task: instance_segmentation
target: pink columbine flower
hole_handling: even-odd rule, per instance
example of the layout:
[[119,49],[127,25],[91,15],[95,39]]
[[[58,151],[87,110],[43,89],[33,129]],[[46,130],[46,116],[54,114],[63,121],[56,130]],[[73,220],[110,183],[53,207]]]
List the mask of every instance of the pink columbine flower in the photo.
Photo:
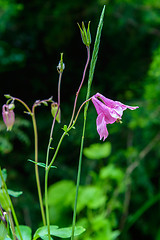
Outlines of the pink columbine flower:
[[114,101],[105,97],[99,93],[97,93],[92,97],[92,101],[96,109],[98,116],[96,122],[98,134],[100,135],[100,141],[103,137],[103,142],[108,136],[108,131],[106,125],[108,124],[112,124],[117,121],[119,123],[123,114],[123,111],[127,109],[128,107],[131,111],[139,107],[137,106],[133,107],[131,106],[125,105],[120,102],[116,101]]
[[7,127],[7,131],[11,131],[12,128],[15,121],[15,115],[13,110],[14,106],[14,104],[8,104],[10,105],[5,104],[4,106],[3,104],[2,111],[3,120],[4,122]]

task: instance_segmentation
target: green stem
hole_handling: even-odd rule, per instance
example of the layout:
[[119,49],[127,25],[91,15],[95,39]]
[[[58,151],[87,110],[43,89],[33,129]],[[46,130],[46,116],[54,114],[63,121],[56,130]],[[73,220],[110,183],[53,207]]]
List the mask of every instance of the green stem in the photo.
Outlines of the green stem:
[[85,78],[86,72],[90,59],[90,47],[88,46],[86,47],[87,51],[87,59],[83,73],[82,79],[80,85],[76,94],[74,105],[72,115],[70,122],[68,126],[69,129],[71,125],[72,124],[76,108],[77,101],[79,93],[81,89]]
[[20,230],[18,220],[16,216],[16,215],[12,202],[10,197],[8,193],[7,187],[2,174],[1,167],[0,168],[0,176],[2,180],[4,188],[6,192],[7,196],[9,200],[9,203],[11,210],[14,220],[15,224],[16,224],[17,230],[19,234],[21,240],[23,240]]
[[50,171],[46,170],[45,175],[45,199],[46,213],[47,224],[48,232],[48,236],[49,240],[51,240],[50,229],[50,224],[49,215],[48,200],[48,176],[49,172]]
[[[52,142],[51,133],[50,135],[49,143],[48,145],[46,158],[46,162],[45,175],[45,201],[46,217],[48,230],[48,234],[49,240],[51,239],[50,232],[50,224],[49,215],[48,200],[48,176],[49,172],[47,170],[48,168],[49,154],[51,143]],[[53,121],[54,123],[55,121],[55,117]],[[53,127],[53,124],[52,125]],[[52,130],[51,131],[52,133]]]
[[89,99],[83,102],[81,106],[80,106],[78,110],[75,118],[71,126],[67,128],[69,132],[72,128],[73,128],[76,122],[80,112],[83,106],[88,103],[91,99],[90,97]]
[[[35,105],[33,105],[32,112],[30,109],[21,99],[12,97],[12,99],[17,101],[21,103],[27,110],[30,115],[31,115],[32,119],[33,126],[34,132],[35,149],[35,162],[38,163],[38,135],[36,121],[34,112],[35,108]],[[36,181],[38,193],[40,206],[42,218],[43,223],[44,227],[46,225],[45,212],[44,212],[42,196],[40,182],[38,169],[38,165],[36,163],[35,165],[35,171]]]
[[10,224],[11,229],[13,237],[14,240],[16,240],[16,237],[14,223],[12,217],[11,211],[9,209],[8,213]]
[[[66,134],[66,132],[64,132],[63,135],[62,135],[57,147],[54,155],[49,165],[50,166],[46,166],[45,173],[45,198],[46,214],[47,224],[48,232],[48,236],[49,240],[51,240],[50,229],[49,211],[48,204],[48,177],[49,171],[57,155],[61,144],[63,139]],[[48,155],[49,153],[49,149],[48,147],[47,154]],[[51,142],[52,139],[50,137],[50,142]],[[50,143],[49,144],[50,147]]]
[[67,133],[65,132],[64,132],[61,137],[56,149],[56,150],[52,159],[47,169],[47,171],[49,171],[54,162],[55,159],[58,153],[60,147],[63,140],[63,139]]
[[[46,161],[45,176],[45,200],[46,214],[47,224],[48,232],[48,236],[49,240],[51,240],[50,229],[50,222],[49,215],[48,198],[48,176],[49,172],[48,168],[49,158],[50,147],[51,145],[53,132],[56,119],[57,116],[60,108],[60,92],[61,82],[63,70],[62,68],[60,72],[59,72],[58,89],[58,107],[52,123],[52,127],[51,128],[49,141],[47,149]],[[61,61],[63,61],[63,54],[61,54]]]
[[[96,63],[98,54],[100,40],[102,27],[103,25],[103,21],[105,9],[105,6],[104,6],[101,14],[100,19],[97,30],[94,46],[91,62],[90,66],[88,82],[88,86],[87,90],[86,101],[89,99],[91,87],[92,82],[95,68]],[[81,171],[82,161],[83,148],[84,144],[84,140],[86,125],[87,114],[88,106],[89,102],[87,102],[84,111],[84,119],[83,130],[82,134],[80,151],[78,169],[77,179],[76,192],[74,208],[73,216],[72,229],[72,233],[71,240],[74,240],[74,235],[76,220],[76,215],[77,205],[78,195],[80,180]]]
[[[35,165],[35,172],[37,187],[39,199],[40,206],[42,218],[43,224],[45,227],[46,223],[45,214],[43,204],[41,189],[39,175],[38,169],[38,165],[36,163]],[[34,111],[34,107],[32,113],[32,118],[34,133],[35,149],[35,162],[38,163],[38,135],[36,121]]]
[[[49,171],[57,155],[61,144],[64,137],[67,133],[68,132],[64,132],[58,144],[57,148],[51,161],[48,167],[49,152],[52,139],[53,131],[56,118],[57,115],[60,107],[60,89],[62,74],[63,71],[59,73],[58,93],[58,108],[55,116],[53,120],[50,136],[50,138],[47,150],[46,164],[45,177],[45,198],[46,214],[48,230],[48,234],[49,240],[51,239],[50,232],[50,224],[49,217],[48,200],[48,177]],[[73,125],[72,122],[74,117],[76,106],[77,101],[80,90],[84,81],[85,76],[87,67],[89,62],[90,56],[90,49],[91,48],[87,47],[87,61],[84,70],[82,79],[78,90],[76,94],[73,110],[72,116],[67,130],[69,131],[74,125],[81,109],[84,104],[82,104],[78,112],[74,122]],[[72,124],[72,126],[70,125]]]
[[74,209],[73,215],[72,230],[72,234],[71,239],[74,240],[74,235],[76,220],[76,211],[77,207],[78,195],[80,180],[81,173],[82,159],[83,148],[84,142],[85,129],[86,125],[86,117],[84,120],[83,131],[81,141],[80,154],[79,159],[78,172],[77,177],[76,192],[75,200]]

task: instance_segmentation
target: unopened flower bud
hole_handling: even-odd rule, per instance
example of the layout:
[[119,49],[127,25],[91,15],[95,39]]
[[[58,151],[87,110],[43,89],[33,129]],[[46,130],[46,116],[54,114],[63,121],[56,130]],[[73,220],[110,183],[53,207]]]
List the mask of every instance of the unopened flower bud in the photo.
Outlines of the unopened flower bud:
[[15,115],[13,110],[15,106],[14,105],[14,104],[5,105],[7,104],[3,105],[2,109],[2,113],[3,119],[4,122],[7,127],[7,131],[11,131],[14,123],[15,121]]
[[9,110],[13,110],[15,107],[16,106],[12,103],[8,105]]
[[59,54],[61,55],[61,58],[57,67],[57,71],[60,73],[62,73],[65,68],[65,64],[63,62],[63,53]]
[[79,24],[78,24],[81,34],[82,40],[85,45],[89,47],[91,43],[91,39],[90,28],[90,22],[89,20],[87,31],[84,24],[84,22],[82,22],[82,29]]
[[[61,121],[61,114],[60,109],[58,110],[58,105],[57,103],[52,103],[51,106],[51,111],[53,118],[56,116],[56,119],[59,124]],[[58,111],[58,113],[57,113],[57,109]],[[57,114],[57,116],[55,115]]]

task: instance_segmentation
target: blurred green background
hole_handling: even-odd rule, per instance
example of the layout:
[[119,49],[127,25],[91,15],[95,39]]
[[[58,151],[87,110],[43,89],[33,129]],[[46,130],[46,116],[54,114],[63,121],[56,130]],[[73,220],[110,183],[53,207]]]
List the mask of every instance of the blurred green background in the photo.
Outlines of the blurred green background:
[[[4,93],[23,99],[30,107],[37,99],[46,99],[53,95],[53,100],[57,101],[57,88],[58,74],[56,68],[60,58],[60,53],[64,52],[64,60],[66,67],[63,75],[61,91],[61,102],[62,120],[60,125],[56,125],[55,131],[54,148],[62,133],[62,126],[69,123],[75,95],[81,80],[83,69],[86,59],[86,49],[82,43],[77,23],[91,21],[92,49],[100,14],[104,4],[106,4],[106,10],[98,59],[93,81],[92,94],[99,92],[109,98],[120,101],[129,105],[139,105],[140,109],[133,111],[125,111],[123,117],[123,124],[116,123],[108,126],[109,136],[105,143],[100,141],[96,129],[96,112],[92,104],[89,106],[79,199],[77,220],[79,225],[86,227],[87,231],[77,239],[90,240],[112,240],[116,239],[131,240],[137,239],[154,240],[160,240],[160,120],[160,0],[92,0],[87,1],[81,0],[73,1],[61,0],[57,1],[27,0],[0,0],[0,76],[1,82],[0,101],[1,107],[5,102]],[[0,166],[8,170],[8,188],[15,190],[23,190],[23,195],[13,200],[20,223],[29,225],[35,230],[41,223],[34,172],[34,165],[26,160],[34,158],[34,147],[32,126],[30,117],[23,113],[23,107],[17,103],[15,111],[16,119],[12,132],[7,132],[1,118],[0,125]],[[83,113],[77,122],[76,127],[64,141],[55,164],[58,167],[50,172],[49,183],[49,201],[52,224],[56,224],[62,227],[71,225],[79,151],[83,120]],[[49,108],[43,107],[36,109],[39,134],[39,161],[44,162],[52,119]],[[88,74],[78,101],[78,106],[85,98]],[[44,170],[40,169],[42,187],[44,191]]]

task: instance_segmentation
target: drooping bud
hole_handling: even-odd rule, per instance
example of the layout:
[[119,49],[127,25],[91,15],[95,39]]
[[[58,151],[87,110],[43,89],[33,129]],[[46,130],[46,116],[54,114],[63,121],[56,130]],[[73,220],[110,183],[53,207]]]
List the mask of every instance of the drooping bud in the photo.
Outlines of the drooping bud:
[[[56,119],[59,124],[61,121],[61,114],[60,109],[58,110],[58,105],[57,103],[52,103],[51,106],[51,111],[53,118],[56,116]],[[58,111],[58,113],[57,113],[57,109]],[[55,115],[57,114],[57,116]]]
[[83,43],[87,46],[90,46],[91,42],[90,26],[90,25],[90,21],[88,22],[88,26],[87,31],[84,24],[84,22],[82,22],[82,29],[78,23],[78,25],[80,30]]
[[15,121],[15,115],[13,110],[15,107],[13,103],[12,103],[8,105],[7,104],[3,105],[2,109],[2,113],[3,119],[4,122],[7,127],[7,131],[11,131],[14,123]]

